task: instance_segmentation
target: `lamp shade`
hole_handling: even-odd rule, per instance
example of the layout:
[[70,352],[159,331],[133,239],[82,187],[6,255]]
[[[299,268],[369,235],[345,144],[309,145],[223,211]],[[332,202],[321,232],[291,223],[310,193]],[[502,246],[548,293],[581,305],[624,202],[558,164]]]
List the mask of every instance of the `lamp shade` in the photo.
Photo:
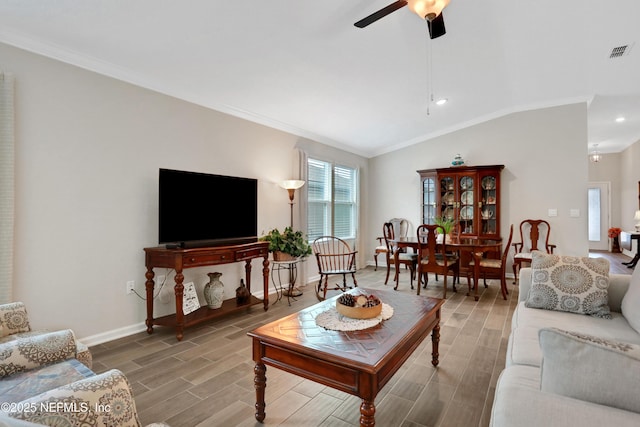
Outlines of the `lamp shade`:
[[639,221],[640,221],[640,210],[637,210],[635,211],[634,220]]
[[408,5],[411,10],[419,16],[424,19],[428,19],[430,21],[436,18],[449,3],[450,0],[408,0]]
[[302,187],[305,183],[305,181],[299,180],[285,180],[280,184],[282,188],[289,190],[293,189],[294,190]]

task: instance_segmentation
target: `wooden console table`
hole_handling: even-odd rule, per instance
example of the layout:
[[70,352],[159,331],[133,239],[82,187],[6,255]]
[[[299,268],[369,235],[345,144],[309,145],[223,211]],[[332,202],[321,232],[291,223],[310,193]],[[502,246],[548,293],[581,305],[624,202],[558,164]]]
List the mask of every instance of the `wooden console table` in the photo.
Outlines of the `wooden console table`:
[[[268,290],[269,279],[268,242],[255,242],[245,244],[187,249],[167,249],[163,247],[144,248],[146,258],[145,263],[147,270],[145,277],[147,312],[146,326],[149,334],[153,333],[153,325],[175,327],[177,340],[182,340],[184,328],[262,303],[265,311],[269,309]],[[235,298],[225,300],[221,308],[217,309],[210,309],[205,306],[187,315],[183,314],[183,269],[198,267],[232,263],[245,261],[245,280],[247,289],[251,292],[251,259],[263,257],[263,288],[264,296],[262,300],[252,295],[247,303],[238,305]],[[176,313],[154,319],[153,316],[155,276],[153,269],[157,267],[164,268],[171,268],[175,270],[175,281]]]
[[640,233],[636,232],[630,232],[622,231],[620,234],[620,244],[622,248],[627,250],[632,251],[633,242],[631,241],[635,240],[637,241],[636,246],[636,253],[631,261],[627,262],[621,262],[629,268],[634,268],[640,259]]

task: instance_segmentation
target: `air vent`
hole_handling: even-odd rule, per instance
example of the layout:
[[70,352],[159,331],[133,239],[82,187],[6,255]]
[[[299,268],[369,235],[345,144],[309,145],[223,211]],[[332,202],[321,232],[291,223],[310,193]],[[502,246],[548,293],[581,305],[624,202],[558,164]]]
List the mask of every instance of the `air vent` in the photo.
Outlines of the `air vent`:
[[626,44],[621,46],[615,47],[611,50],[611,52],[609,56],[610,59],[622,57],[628,55],[629,51],[630,51],[631,45],[630,44]]

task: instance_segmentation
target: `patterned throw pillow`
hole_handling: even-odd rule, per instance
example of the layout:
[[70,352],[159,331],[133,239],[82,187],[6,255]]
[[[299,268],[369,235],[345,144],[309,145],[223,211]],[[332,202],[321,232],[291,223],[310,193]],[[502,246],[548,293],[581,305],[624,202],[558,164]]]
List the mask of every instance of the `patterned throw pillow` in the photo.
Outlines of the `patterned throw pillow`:
[[584,334],[566,331],[554,328],[544,328],[539,331],[539,341],[543,356],[541,371],[541,390],[547,392],[630,411],[640,413],[640,400],[637,396],[638,384],[640,384],[640,345],[610,340]]
[[603,258],[596,258],[565,256],[549,254],[534,250],[532,260],[532,284],[525,305],[526,307],[586,314],[603,318],[611,318],[608,302],[609,272],[609,261]]
[[15,302],[1,305],[0,308],[0,324],[2,327],[0,331],[1,333],[0,337],[22,332],[26,332],[31,331],[25,306],[22,302]]

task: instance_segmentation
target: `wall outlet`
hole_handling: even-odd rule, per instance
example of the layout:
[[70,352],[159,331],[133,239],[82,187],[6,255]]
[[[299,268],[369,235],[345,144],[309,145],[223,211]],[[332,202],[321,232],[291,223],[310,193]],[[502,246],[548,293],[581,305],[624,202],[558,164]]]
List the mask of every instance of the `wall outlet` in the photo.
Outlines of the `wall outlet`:
[[126,294],[132,294],[134,291],[135,285],[135,281],[127,281],[126,284]]

